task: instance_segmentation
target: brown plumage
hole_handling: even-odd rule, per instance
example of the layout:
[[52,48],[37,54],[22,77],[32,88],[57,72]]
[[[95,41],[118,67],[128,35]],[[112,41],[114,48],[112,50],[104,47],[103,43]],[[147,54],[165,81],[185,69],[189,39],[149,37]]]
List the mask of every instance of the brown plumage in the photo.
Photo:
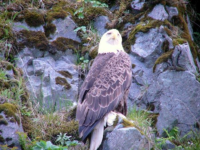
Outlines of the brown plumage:
[[[85,141],[95,127],[108,113],[112,111],[116,111],[126,115],[127,111],[127,105],[126,101],[127,99],[132,78],[131,63],[129,56],[123,50],[122,46],[115,47],[113,52],[108,51],[107,53],[103,52],[101,54],[101,49],[99,49],[99,53],[95,59],[91,68],[85,80],[81,87],[77,109],[76,117],[79,122],[79,129],[80,137],[82,137],[82,140]],[[118,30],[109,30],[115,33]],[[107,35],[110,39],[110,35],[108,31],[106,37]],[[115,41],[114,44],[115,46]],[[120,42],[121,45],[121,41]]]

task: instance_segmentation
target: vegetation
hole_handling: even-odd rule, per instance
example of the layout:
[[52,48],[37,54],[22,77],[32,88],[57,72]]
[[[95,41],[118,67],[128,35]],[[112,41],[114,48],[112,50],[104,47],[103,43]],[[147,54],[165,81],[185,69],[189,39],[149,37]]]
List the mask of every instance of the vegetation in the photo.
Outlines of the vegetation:
[[[93,0],[89,0],[77,1],[76,5],[66,0],[55,1],[53,0],[11,0],[9,1],[3,1],[0,5],[1,8],[6,7],[0,13],[0,103],[0,113],[4,112],[11,122],[22,123],[25,133],[18,133],[20,142],[22,149],[27,150],[53,149],[65,150],[78,144],[77,140],[80,140],[78,134],[78,124],[75,120],[75,109],[69,110],[72,105],[71,100],[67,101],[64,108],[56,112],[54,106],[50,106],[48,111],[43,109],[43,92],[37,99],[29,96],[25,86],[25,81],[22,76],[22,71],[15,66],[15,55],[25,46],[32,48],[36,48],[43,51],[51,51],[48,49],[53,48],[64,53],[68,49],[72,49],[77,56],[77,64],[82,73],[79,78],[86,75],[90,64],[90,58],[94,59],[97,55],[98,45],[100,38],[93,26],[93,19],[101,15],[107,15],[111,21],[105,28],[117,28],[123,31],[122,34],[126,47],[126,51],[130,50],[130,45],[134,45],[137,32],[147,32],[152,28],[163,26],[167,34],[173,41],[174,46],[188,42],[193,53],[194,58],[200,58],[199,51],[198,53],[200,34],[194,31],[194,43],[190,37],[185,17],[186,5],[180,0],[177,2],[173,0],[168,1],[164,0],[160,1],[156,0],[147,3],[142,10],[146,10],[135,15],[130,7],[130,1],[113,1],[103,0],[99,1]],[[158,114],[154,114],[147,111],[137,110],[135,107],[129,110],[128,119],[124,119],[124,127],[135,126],[153,145],[153,149],[161,149],[165,147],[166,141],[170,141],[175,145],[175,149],[185,149],[187,150],[200,149],[200,135],[192,131],[183,137],[180,136],[179,129],[175,127],[171,130],[164,129],[165,133],[165,137],[155,138],[152,135],[156,133],[155,126]],[[74,30],[81,39],[81,44],[75,41],[67,38],[59,37],[56,40],[49,42],[50,35],[56,33],[56,27],[52,22],[56,19],[64,19],[69,16],[74,20],[78,26]],[[168,6],[177,6],[180,15],[173,18],[173,22],[166,21],[161,21],[150,19],[147,15],[158,2]],[[167,61],[172,55],[174,49],[169,49],[169,43],[165,42],[162,47],[163,53],[155,62],[153,69],[154,72],[157,65]],[[12,32],[14,21],[24,21],[31,27],[44,27],[44,32],[38,31],[31,31],[21,25],[22,30],[18,33]],[[68,90],[72,87],[65,78],[57,77],[55,83],[61,85]],[[72,79],[72,74],[66,71],[59,71],[59,73],[67,78]],[[0,114],[0,125],[8,125],[8,121]],[[107,8],[115,5],[120,7],[112,12]],[[1,149],[16,149],[16,147],[10,148],[7,144],[0,147]],[[125,23],[135,24],[125,30]],[[0,142],[5,142],[2,136],[0,136]],[[197,80],[200,80],[199,74],[197,74]],[[10,76],[7,72],[12,72]],[[138,23],[139,18],[142,22]],[[133,63],[132,68],[136,67]]]

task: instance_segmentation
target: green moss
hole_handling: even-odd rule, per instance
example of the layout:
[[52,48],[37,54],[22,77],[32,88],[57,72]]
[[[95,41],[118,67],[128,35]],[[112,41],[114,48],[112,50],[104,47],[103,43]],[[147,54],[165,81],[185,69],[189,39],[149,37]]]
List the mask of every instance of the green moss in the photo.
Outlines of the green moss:
[[18,123],[19,125],[19,117],[16,115],[17,111],[17,107],[14,105],[10,103],[3,103],[5,104],[0,104],[0,113],[3,112],[4,112],[7,117],[12,117],[14,120],[13,121]]
[[67,81],[65,78],[60,77],[56,77],[55,82],[56,80],[56,84],[58,84],[64,86],[64,88],[69,89],[71,88],[71,86]]
[[72,78],[72,74],[70,72],[66,71],[58,71],[58,72],[67,78],[73,79]]
[[25,21],[29,26],[33,27],[37,27],[44,24],[45,23],[44,20],[43,15],[41,13],[34,11],[27,11],[25,15]]
[[98,45],[93,47],[92,47],[89,52],[89,56],[93,59],[98,55]]
[[49,45],[48,42],[48,41],[44,33],[40,31],[31,31],[23,30],[21,31],[20,31],[18,35],[22,40],[19,44],[20,48],[21,47],[27,46],[33,48],[31,47],[35,47],[41,50],[47,50]]
[[66,115],[67,121],[75,120],[76,116],[76,113],[77,107],[73,107],[75,108],[69,110]]
[[55,19],[60,19],[58,18],[64,19],[67,15],[67,13],[65,11],[61,10],[58,12],[48,12],[47,15],[46,20],[47,22],[51,22]]
[[1,40],[4,36],[4,34],[5,34],[3,29],[1,27],[0,29],[0,38]]
[[79,43],[71,39],[66,38],[62,37],[58,37],[56,40],[51,43],[52,45],[56,47],[57,50],[62,51],[66,51],[68,49],[76,50],[79,44]]
[[79,137],[78,129],[79,125],[77,121],[73,120],[71,121],[66,123],[66,125],[62,127],[61,128],[62,133],[67,133],[69,135],[73,136],[74,139],[78,139]]
[[73,18],[78,25],[79,26],[88,26],[86,25],[90,24],[90,22],[96,18],[96,17],[104,15],[105,16],[110,16],[110,15],[105,9],[105,8],[100,7],[96,7],[88,6],[90,7],[86,7],[83,12],[84,13],[84,17],[83,19],[79,19],[78,16],[73,16]]
[[162,45],[162,50],[165,52],[169,51],[169,42],[166,40],[165,40]]
[[165,21],[155,20],[150,19],[148,23],[143,22],[139,23],[136,27],[134,27],[130,33],[128,38],[126,42],[123,43],[123,45],[127,45],[125,47],[125,49],[128,53],[130,50],[130,45],[133,45],[134,44],[136,39],[135,36],[138,32],[144,32],[144,33],[149,31],[151,28],[160,27],[162,25],[164,25],[170,27],[172,26],[170,22],[166,20]]
[[173,50],[171,50],[167,52],[162,54],[155,62],[153,69],[153,72],[155,72],[156,66],[157,65],[167,61],[171,56],[173,54]]
[[188,42],[184,39],[182,38],[174,38],[173,40],[173,44],[174,46]]
[[168,36],[172,36],[172,32],[169,28],[165,27],[164,28],[164,29],[166,32]]
[[133,69],[137,66],[135,64],[132,64],[132,69]]
[[0,121],[0,125],[8,125],[8,123],[5,119],[1,118]]
[[55,33],[56,29],[56,26],[54,24],[48,23],[48,24],[44,26],[45,35],[48,37],[49,35]]
[[124,127],[133,127],[137,128],[140,132],[142,134],[144,134],[142,130],[135,124],[129,120],[124,118],[123,119],[123,123],[122,123]]
[[35,130],[33,126],[33,123],[30,117],[23,115],[22,120],[22,125],[24,130],[28,135],[31,139],[32,138],[34,133],[34,129]]
[[0,134],[0,142],[3,143],[5,142],[5,140]]
[[73,15],[75,11],[74,7],[76,6],[71,6],[71,4],[65,1],[61,1],[57,3],[58,4],[53,5],[52,9],[48,9],[50,10],[48,11],[45,19],[47,22],[51,22],[55,19],[59,19],[59,18],[63,19],[69,15]]

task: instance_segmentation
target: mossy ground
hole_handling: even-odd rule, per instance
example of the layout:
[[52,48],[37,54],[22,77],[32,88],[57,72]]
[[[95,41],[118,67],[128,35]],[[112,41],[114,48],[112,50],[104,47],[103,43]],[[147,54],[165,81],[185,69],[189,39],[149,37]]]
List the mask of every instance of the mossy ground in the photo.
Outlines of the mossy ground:
[[77,42],[71,39],[66,38],[62,37],[58,37],[56,40],[51,43],[54,47],[55,46],[58,51],[66,51],[67,49],[71,49],[75,51],[76,51],[78,47],[80,44]]
[[5,113],[6,117],[11,117],[10,120],[10,121],[15,122],[17,122],[19,125],[20,121],[19,123],[20,120],[17,114],[17,107],[14,105],[10,103],[3,103],[5,104],[0,104],[0,113],[3,112]]
[[70,72],[66,71],[58,71],[58,72],[67,78],[73,79],[72,78],[72,74]]
[[47,50],[49,45],[48,42],[48,41],[44,33],[40,31],[31,31],[23,30],[18,33],[18,38],[21,38],[22,40],[23,41],[19,43],[20,48],[21,47],[25,47],[23,46],[25,45],[31,48],[35,47],[41,50]]
[[64,86],[65,89],[70,89],[71,87],[71,86],[67,81],[65,78],[60,77],[56,77],[55,82],[56,80],[56,84],[58,84]]
[[45,23],[43,14],[40,14],[42,13],[35,11],[37,10],[30,10],[32,11],[27,11],[25,14],[25,20],[27,24],[31,27],[37,27],[44,24]]

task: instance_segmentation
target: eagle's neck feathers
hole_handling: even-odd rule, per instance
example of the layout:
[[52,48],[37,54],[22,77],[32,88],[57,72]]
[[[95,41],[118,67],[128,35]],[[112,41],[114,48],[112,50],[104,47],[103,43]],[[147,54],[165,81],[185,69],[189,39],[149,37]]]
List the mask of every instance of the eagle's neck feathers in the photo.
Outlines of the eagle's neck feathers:
[[116,53],[120,51],[124,51],[124,50],[121,44],[115,45],[110,44],[106,43],[102,44],[99,44],[98,54],[105,53]]

